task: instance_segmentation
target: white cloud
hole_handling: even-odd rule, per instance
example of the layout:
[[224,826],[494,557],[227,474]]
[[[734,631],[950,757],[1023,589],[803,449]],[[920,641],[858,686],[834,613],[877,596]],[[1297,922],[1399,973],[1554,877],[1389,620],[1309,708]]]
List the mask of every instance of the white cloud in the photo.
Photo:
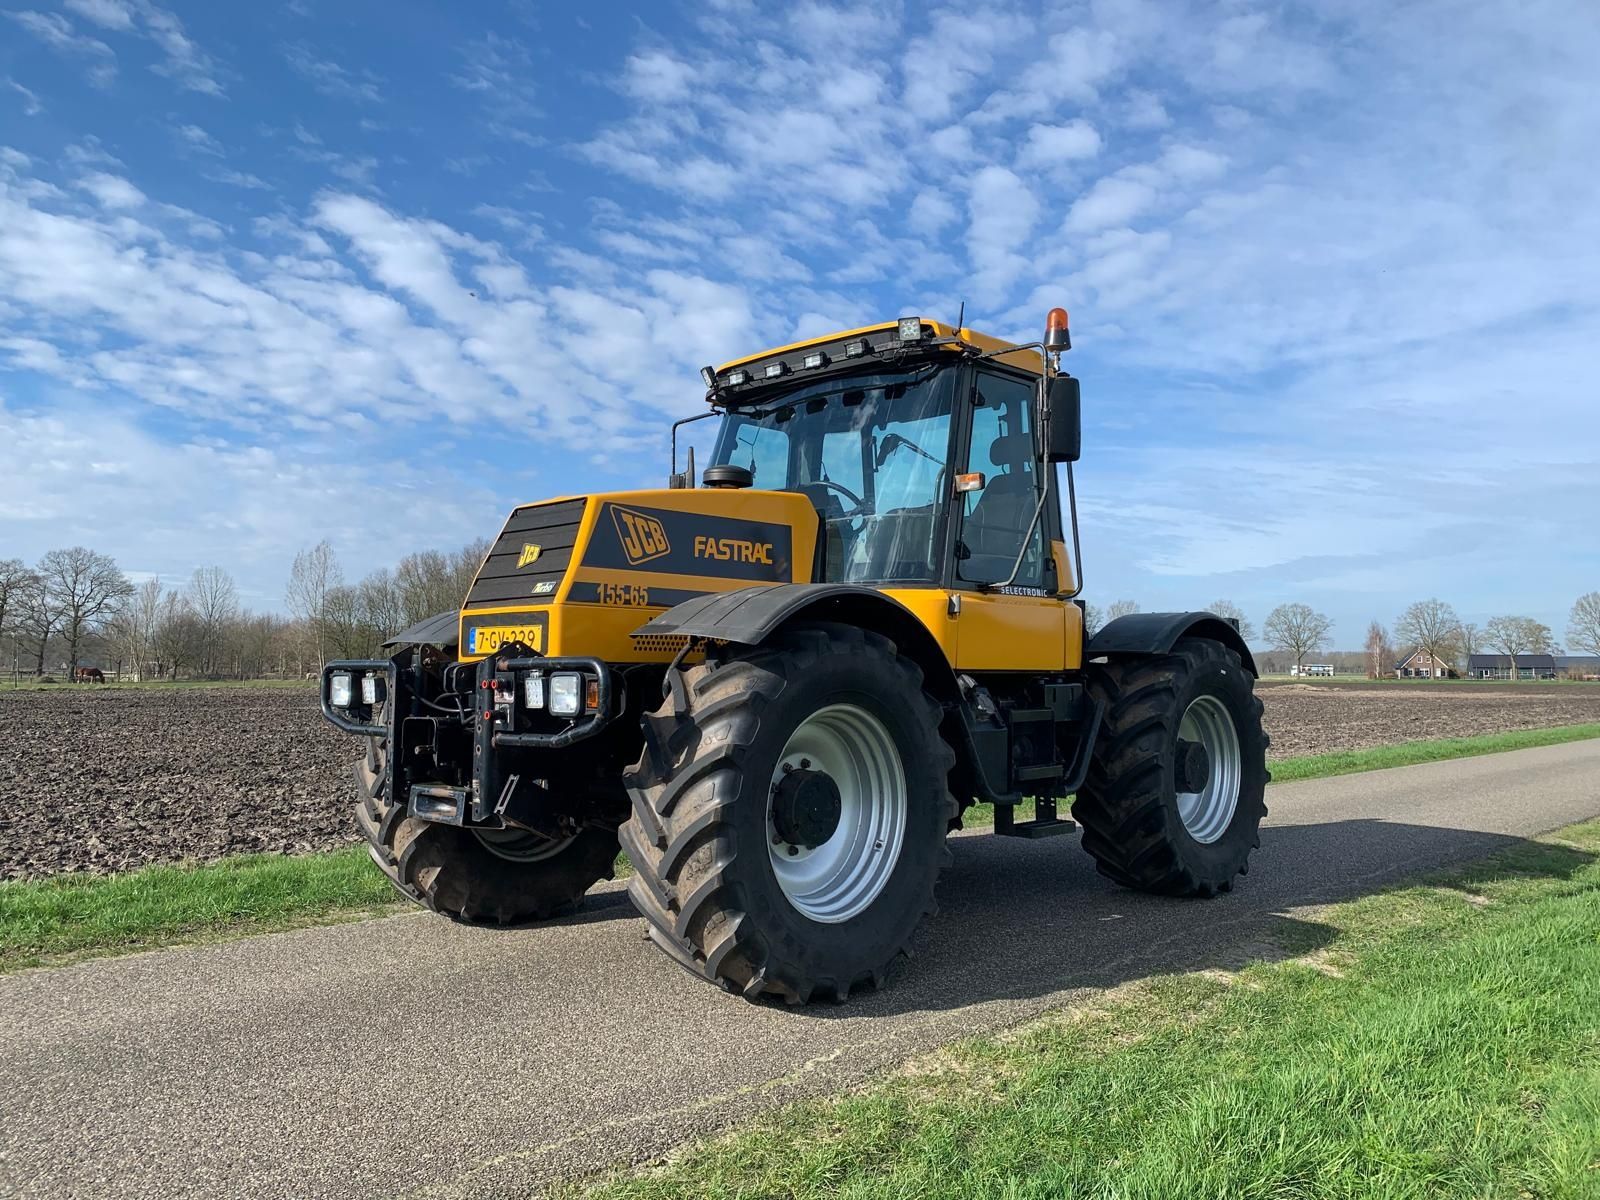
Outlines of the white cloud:
[[305,43],[297,42],[283,47],[284,58],[292,70],[310,83],[320,93],[331,98],[355,101],[359,103],[381,103],[383,98],[379,79],[369,71],[351,72],[337,62],[319,57]]
[[221,156],[223,152],[221,145],[213,136],[200,126],[193,124],[185,124],[177,127],[175,133],[183,146],[194,151],[215,156]]
[[1125,225],[1148,210],[1157,198],[1156,189],[1148,183],[1114,174],[1099,180],[1072,204],[1065,227],[1072,233],[1087,233],[1112,226]]
[[622,88],[628,95],[641,102],[654,104],[675,102],[686,98],[697,83],[698,72],[691,65],[671,54],[661,50],[653,50],[628,57],[624,67]]
[[105,173],[98,172],[85,175],[78,184],[89,192],[103,208],[112,210],[131,209],[143,206],[147,200],[144,194],[125,179]]
[[1090,123],[1081,119],[1059,125],[1033,124],[1028,131],[1028,140],[1018,157],[1018,164],[1029,167],[1048,167],[1094,157],[1100,152],[1102,145],[1100,135]]
[[8,78],[4,81],[8,87],[22,98],[23,112],[25,116],[36,116],[44,111],[43,105],[38,96],[28,88],[16,81]]
[[956,204],[937,188],[928,187],[919,192],[914,199],[908,214],[908,223],[913,232],[932,237],[957,220],[960,214]]
[[64,8],[107,29],[125,32],[134,29],[134,15],[132,6],[124,0],[64,0]]
[[967,239],[974,270],[974,281],[981,299],[990,300],[1003,293],[1026,268],[1031,248],[1030,238],[1040,214],[1040,205],[1022,179],[1006,168],[992,165],[981,169],[974,178],[968,200],[970,218]]
[[117,71],[116,55],[107,44],[90,36],[78,34],[70,21],[58,14],[24,10],[20,11],[8,11],[5,15],[43,43],[62,53],[81,57],[89,60],[88,76],[91,83],[100,88],[110,87],[115,82]]

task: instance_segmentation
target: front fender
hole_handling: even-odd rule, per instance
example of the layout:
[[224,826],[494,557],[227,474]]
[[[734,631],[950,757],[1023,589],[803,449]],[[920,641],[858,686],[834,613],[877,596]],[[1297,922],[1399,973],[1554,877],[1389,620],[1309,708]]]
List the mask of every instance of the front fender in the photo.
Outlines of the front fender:
[[846,606],[866,604],[897,611],[907,621],[920,625],[915,616],[901,604],[873,588],[851,584],[793,583],[753,586],[725,592],[710,593],[680,603],[637,629],[635,635],[680,636],[711,638],[747,645],[758,645],[790,619],[806,609],[817,609],[821,615]]

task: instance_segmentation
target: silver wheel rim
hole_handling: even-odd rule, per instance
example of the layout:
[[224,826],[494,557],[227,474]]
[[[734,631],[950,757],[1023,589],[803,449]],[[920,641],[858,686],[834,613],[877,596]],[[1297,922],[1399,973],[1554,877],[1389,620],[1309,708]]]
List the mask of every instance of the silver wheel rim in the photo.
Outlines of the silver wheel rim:
[[[772,774],[766,825],[769,857],[780,888],[791,905],[804,916],[819,923],[840,923],[860,914],[878,897],[892,874],[904,844],[907,820],[907,788],[903,763],[891,733],[879,719],[856,705],[838,704],[821,709],[806,719],[791,735]],[[840,795],[839,823],[827,840],[816,847],[789,846],[776,831],[770,798],[787,769],[820,771],[831,777]]]
[[1222,837],[1230,826],[1237,807],[1242,781],[1242,762],[1237,731],[1229,711],[1217,697],[1199,696],[1185,709],[1178,731],[1178,739],[1199,743],[1204,747],[1210,763],[1210,773],[1205,788],[1196,792],[1178,792],[1177,797],[1178,811],[1185,829],[1196,842],[1209,845]]
[[575,840],[577,834],[555,840],[524,829],[507,828],[503,829],[477,829],[471,830],[481,843],[495,856],[512,862],[529,863],[551,858],[563,851]]

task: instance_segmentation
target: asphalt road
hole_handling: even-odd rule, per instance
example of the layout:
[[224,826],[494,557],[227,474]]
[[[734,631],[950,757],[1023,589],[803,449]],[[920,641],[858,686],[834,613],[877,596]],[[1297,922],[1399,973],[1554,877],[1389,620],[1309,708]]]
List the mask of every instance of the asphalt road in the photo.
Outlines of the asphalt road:
[[552,926],[509,932],[469,930],[423,913],[94,962],[0,979],[0,1196],[496,1196],[529,1194],[550,1178],[658,1153],[679,1141],[786,1099],[836,1090],[945,1039],[1008,1024],[1096,989],[1162,971],[1234,966],[1275,952],[1293,925],[1297,947],[1320,934],[1313,905],[1360,894],[1420,869],[1485,855],[1526,836],[1600,814],[1600,740],[1271,788],[1269,827],[1250,875],[1233,894],[1212,902],[1167,901],[1130,894],[1099,879],[1071,836],[1038,842],[962,835],[940,890],[943,911],[918,937],[919,954],[885,991],[842,1006],[793,1010],[751,1006],[696,981],[642,943],[642,924],[619,891],[594,895],[581,915]]

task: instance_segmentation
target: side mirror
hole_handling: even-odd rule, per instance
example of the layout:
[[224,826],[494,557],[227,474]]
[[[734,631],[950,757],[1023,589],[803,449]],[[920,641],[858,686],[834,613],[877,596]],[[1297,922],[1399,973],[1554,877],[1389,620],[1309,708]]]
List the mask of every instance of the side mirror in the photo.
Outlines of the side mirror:
[[1081,451],[1081,400],[1079,379],[1061,374],[1050,381],[1047,399],[1049,418],[1049,445],[1047,449],[1047,460],[1052,463],[1078,461]]

